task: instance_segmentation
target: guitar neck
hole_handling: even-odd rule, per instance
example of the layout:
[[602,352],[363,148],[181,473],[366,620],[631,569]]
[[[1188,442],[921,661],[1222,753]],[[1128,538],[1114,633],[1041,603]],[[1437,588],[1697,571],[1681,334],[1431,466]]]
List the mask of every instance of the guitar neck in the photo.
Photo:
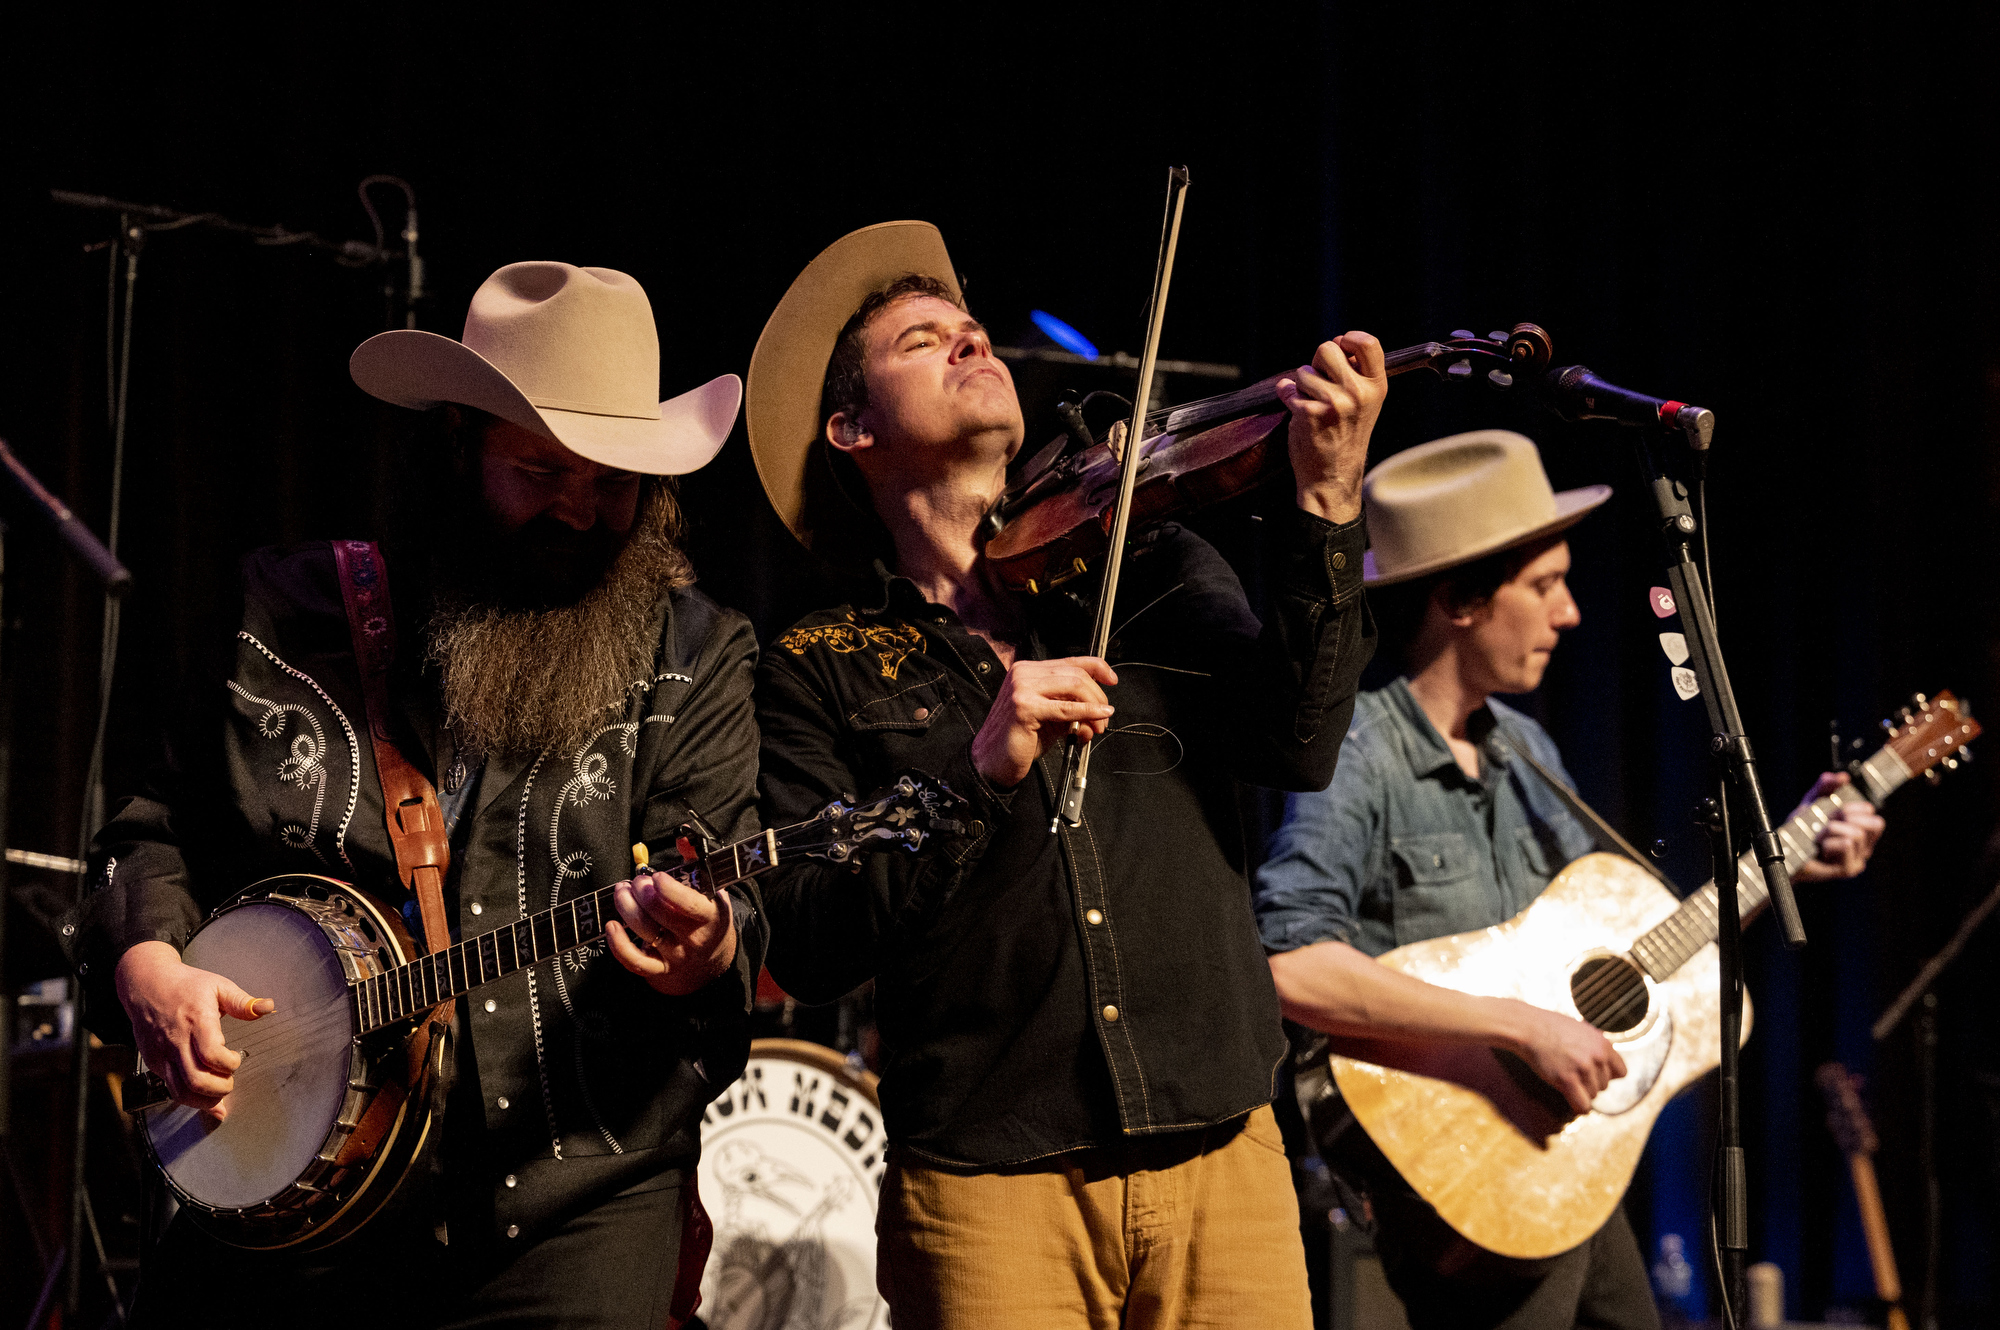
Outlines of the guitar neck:
[[[617,917],[611,887],[586,893],[518,921],[464,940],[360,982],[353,990],[360,1034],[388,1027],[526,967],[603,938],[606,924]],[[708,895],[773,868],[779,862],[780,836],[769,829],[691,862],[662,870]]]
[[[1912,770],[1886,745],[1860,764],[1860,778],[1814,801],[1776,830],[1788,872],[1794,872],[1814,856],[1819,835],[1842,806],[1854,802],[1880,802],[1914,776]],[[1719,890],[1713,879],[1683,901],[1678,911],[1634,942],[1631,954],[1656,981],[1663,981],[1703,947],[1717,938],[1719,927]],[[1753,853],[1747,851],[1736,860],[1738,908],[1745,923],[1754,918],[1768,902],[1762,870]]]

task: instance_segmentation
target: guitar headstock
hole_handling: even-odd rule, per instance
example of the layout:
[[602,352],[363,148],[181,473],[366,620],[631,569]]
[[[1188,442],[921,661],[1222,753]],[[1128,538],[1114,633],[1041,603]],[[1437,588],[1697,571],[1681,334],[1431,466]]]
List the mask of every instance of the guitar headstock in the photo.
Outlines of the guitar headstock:
[[1858,1154],[1873,1155],[1879,1146],[1879,1140],[1859,1093],[1863,1079],[1838,1062],[1828,1062],[1819,1068],[1814,1078],[1826,1096],[1828,1126],[1843,1153],[1850,1156]]
[[860,802],[846,797],[828,804],[815,820],[827,824],[820,830],[830,838],[809,852],[837,863],[849,863],[865,852],[888,850],[919,852],[932,837],[960,834],[967,828],[959,816],[966,803],[939,780],[917,771],[904,771],[886,788]]
[[1522,322],[1508,331],[1493,331],[1482,338],[1466,330],[1455,331],[1449,339],[1424,343],[1390,354],[1388,372],[1392,374],[1427,368],[1448,380],[1470,381],[1482,367],[1489,384],[1502,390],[1511,388],[1520,377],[1539,378],[1552,359],[1552,343],[1547,333],[1537,325]]
[[1969,707],[1948,690],[1933,695],[1915,694],[1895,719],[1882,722],[1888,735],[1886,745],[1913,775],[1925,775],[1934,782],[1939,778],[1938,766],[1950,771],[1972,759],[1966,746],[1981,733],[1981,726],[1972,718]]

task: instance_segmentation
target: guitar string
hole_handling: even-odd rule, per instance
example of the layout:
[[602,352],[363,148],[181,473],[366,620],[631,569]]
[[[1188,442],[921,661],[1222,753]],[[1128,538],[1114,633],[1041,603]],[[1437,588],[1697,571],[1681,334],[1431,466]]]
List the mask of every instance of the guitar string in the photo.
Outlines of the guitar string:
[[[1679,909],[1634,941],[1633,952],[1664,929],[1677,943],[1668,954],[1674,960],[1667,973],[1673,973],[1714,937],[1705,937],[1689,927],[1688,907],[1711,916],[1705,921],[1712,927],[1719,925],[1719,895],[1712,880],[1687,898]],[[1573,994],[1574,1004],[1590,1023],[1599,1024],[1586,1013],[1586,1003],[1595,1011],[1598,999],[1615,995],[1623,976],[1633,972],[1625,966],[1601,965]],[[1846,802],[1838,797],[1847,787],[1819,798],[1780,827],[1781,844],[1784,832],[1815,830],[1808,820],[1813,813],[1824,812],[1822,805],[1835,812]],[[1598,1015],[1607,1018],[1645,991],[1641,980],[1640,986]],[[1738,874],[1741,879],[1743,856],[1738,856]],[[1832,820],[1830,816],[1821,817],[1821,825]]]

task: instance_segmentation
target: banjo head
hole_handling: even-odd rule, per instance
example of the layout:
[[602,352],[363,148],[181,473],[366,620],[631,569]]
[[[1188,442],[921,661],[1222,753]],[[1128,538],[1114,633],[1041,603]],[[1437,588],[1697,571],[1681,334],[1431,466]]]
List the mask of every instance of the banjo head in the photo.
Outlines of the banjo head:
[[216,915],[195,934],[182,955],[186,964],[225,975],[255,997],[273,999],[274,1011],[254,1021],[222,1018],[225,1045],[247,1056],[237,1072],[227,1120],[219,1124],[193,1109],[174,1104],[146,1115],[146,1130],[158,1163],[182,1199],[219,1211],[244,1210],[271,1202],[308,1171],[326,1143],[348,1093],[352,1057],[353,1007],[341,959],[315,916],[279,897],[247,900]]

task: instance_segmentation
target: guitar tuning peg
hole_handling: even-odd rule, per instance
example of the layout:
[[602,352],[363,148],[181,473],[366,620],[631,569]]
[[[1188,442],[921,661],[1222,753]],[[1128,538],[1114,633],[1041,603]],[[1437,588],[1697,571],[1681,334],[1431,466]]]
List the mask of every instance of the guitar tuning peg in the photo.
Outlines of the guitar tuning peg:
[[1924,710],[1928,705],[1928,697],[1924,694],[1919,692],[1911,695],[1910,707],[1917,710]]
[[1896,727],[1893,721],[1888,719],[1884,719],[1880,723],[1883,730],[1890,735],[1894,735],[1896,731]]
[[1852,740],[1849,745],[1850,751],[1858,753],[1864,749],[1865,743],[1863,739],[1857,737]]
[[1958,761],[1964,764],[1970,764],[1973,760],[1973,754],[1969,747],[1961,747],[1955,754]]
[[1942,764],[1947,770],[1956,770],[1960,764],[1955,756],[1944,758]]
[[1939,785],[1942,779],[1941,774],[1934,766],[1924,772],[1924,778],[1930,785],[1935,786]]

